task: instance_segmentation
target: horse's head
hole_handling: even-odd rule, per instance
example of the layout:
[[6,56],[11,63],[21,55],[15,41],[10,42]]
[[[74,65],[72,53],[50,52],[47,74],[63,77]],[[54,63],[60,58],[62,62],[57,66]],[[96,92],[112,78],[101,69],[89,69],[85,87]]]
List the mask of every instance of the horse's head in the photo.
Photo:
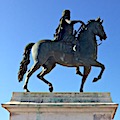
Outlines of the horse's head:
[[89,24],[92,29],[92,31],[95,35],[99,36],[101,40],[104,39],[104,41],[107,37],[106,34],[102,25],[103,22],[104,21],[99,18],[95,19],[97,20],[90,20],[88,24]]

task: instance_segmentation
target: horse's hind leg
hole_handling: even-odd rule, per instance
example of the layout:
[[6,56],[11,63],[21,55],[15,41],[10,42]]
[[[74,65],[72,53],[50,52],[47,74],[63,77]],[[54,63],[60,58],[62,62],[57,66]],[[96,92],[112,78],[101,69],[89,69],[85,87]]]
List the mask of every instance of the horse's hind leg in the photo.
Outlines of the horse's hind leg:
[[55,66],[55,63],[54,58],[50,57],[52,58],[49,58],[47,62],[43,65],[43,69],[37,76],[37,77],[47,84],[49,87],[49,91],[52,92],[53,91],[53,87],[51,83],[44,78],[44,76],[50,72]]
[[36,70],[40,68],[40,66],[39,62],[35,62],[34,64],[28,72],[27,71],[25,82],[23,88],[23,90],[24,88],[26,92],[30,92],[29,91],[27,87],[28,82],[30,77]]
[[91,68],[91,66],[88,67],[84,66],[84,73],[82,79],[81,87],[80,88],[80,92],[84,92],[83,91],[84,84],[86,80],[88,75],[89,75]]
[[97,80],[101,79],[103,73],[105,69],[105,66],[99,62],[96,61],[96,64],[93,66],[97,67],[101,67],[101,69],[100,73],[97,78],[95,78],[94,77],[93,82],[99,81]]

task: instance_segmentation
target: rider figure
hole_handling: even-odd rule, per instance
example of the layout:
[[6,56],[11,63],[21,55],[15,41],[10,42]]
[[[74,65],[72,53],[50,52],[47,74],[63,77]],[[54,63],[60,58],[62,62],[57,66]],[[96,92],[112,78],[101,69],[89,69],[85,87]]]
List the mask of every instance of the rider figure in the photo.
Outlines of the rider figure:
[[74,31],[73,25],[79,22],[83,25],[85,24],[83,22],[79,20],[75,20],[71,21],[70,18],[70,10],[64,10],[62,14],[62,17],[60,18],[60,22],[57,28],[56,27],[56,31],[54,35],[54,40],[57,41],[55,40],[59,41],[72,42],[70,43],[74,42],[75,38],[75,35],[73,35],[73,29]]
[[[83,22],[79,20],[75,20],[71,21],[70,18],[70,10],[64,10],[62,14],[62,16],[59,21],[60,21],[60,22],[57,28],[56,27],[56,31],[54,35],[54,41],[63,41],[67,42],[68,45],[70,43],[72,47],[73,50],[73,45],[76,45],[76,41],[75,37],[76,33],[73,33],[74,27],[73,29],[74,24],[78,23],[79,22],[82,24],[78,31],[83,28],[85,27],[85,26],[84,22]],[[82,75],[82,74],[79,69],[79,67],[76,67],[76,74]],[[77,55],[76,53],[75,57]]]

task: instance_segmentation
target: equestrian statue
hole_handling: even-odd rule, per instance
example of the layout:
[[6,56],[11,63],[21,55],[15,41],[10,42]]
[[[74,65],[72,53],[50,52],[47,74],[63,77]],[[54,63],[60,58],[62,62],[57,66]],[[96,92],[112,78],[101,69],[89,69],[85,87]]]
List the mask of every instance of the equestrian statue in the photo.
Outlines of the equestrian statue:
[[[58,26],[54,35],[54,40],[51,40],[47,39],[41,40],[35,43],[30,43],[25,47],[23,56],[23,60],[21,61],[19,70],[18,74],[18,78],[19,82],[23,80],[23,77],[26,72],[26,75],[25,82],[23,88],[26,92],[29,92],[28,85],[29,79],[33,73],[41,67],[43,67],[42,71],[37,75],[37,77],[49,86],[49,91],[52,92],[53,88],[52,83],[51,83],[43,77],[50,72],[54,67],[55,69],[56,64],[59,64],[63,66],[71,67],[75,67],[76,69],[76,74],[80,75],[82,76],[82,80],[80,88],[80,92],[84,92],[83,91],[84,84],[91,70],[92,65],[93,66],[102,68],[98,76],[93,79],[93,82],[100,80],[105,69],[105,66],[101,63],[97,61],[97,50],[98,46],[96,38],[96,36],[100,37],[101,41],[106,39],[107,38],[106,34],[102,25],[103,21],[100,18],[89,20],[87,24],[86,24],[80,20],[70,20],[70,11],[68,10],[64,10],[61,19],[60,17],[60,22]],[[30,51],[32,54],[32,56],[34,63],[31,68],[27,72],[27,66],[30,62]],[[77,23],[81,23],[81,25],[78,31],[74,31],[73,26]],[[81,67],[81,65],[84,69],[83,73],[80,72],[79,67]]]

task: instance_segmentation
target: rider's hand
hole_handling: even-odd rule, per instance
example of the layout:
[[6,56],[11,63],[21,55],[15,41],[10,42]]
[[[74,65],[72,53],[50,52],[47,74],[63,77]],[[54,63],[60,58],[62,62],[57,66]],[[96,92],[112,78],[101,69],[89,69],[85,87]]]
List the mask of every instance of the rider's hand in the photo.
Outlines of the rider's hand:
[[82,21],[78,21],[83,25],[84,25],[86,24]]

